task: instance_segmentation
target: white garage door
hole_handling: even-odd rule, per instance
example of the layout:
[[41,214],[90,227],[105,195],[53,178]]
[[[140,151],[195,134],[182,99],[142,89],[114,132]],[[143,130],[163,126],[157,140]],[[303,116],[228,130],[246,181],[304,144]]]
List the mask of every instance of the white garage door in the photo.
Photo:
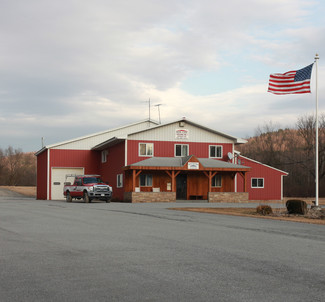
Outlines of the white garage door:
[[64,198],[63,192],[64,182],[67,181],[73,182],[73,178],[69,178],[66,180],[65,176],[68,174],[73,174],[80,175],[84,174],[84,168],[52,168],[51,175],[51,182],[52,180],[51,187],[51,199],[54,200],[63,200]]

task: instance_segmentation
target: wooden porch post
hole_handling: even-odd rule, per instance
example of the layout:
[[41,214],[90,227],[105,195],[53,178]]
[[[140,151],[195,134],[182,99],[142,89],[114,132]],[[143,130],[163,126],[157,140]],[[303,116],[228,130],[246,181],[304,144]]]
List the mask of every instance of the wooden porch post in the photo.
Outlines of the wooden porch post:
[[211,192],[212,188],[212,178],[219,172],[213,172],[212,174],[212,170],[211,172],[210,170],[208,174],[205,170],[204,173],[208,178],[208,192]]
[[181,171],[177,171],[176,173],[173,169],[171,172],[166,170],[165,172],[170,176],[172,183],[172,190],[170,191],[175,192],[176,192],[176,182],[175,180],[177,176]]
[[142,171],[143,170],[139,170],[137,173],[136,170],[132,170],[132,192],[135,192],[136,182],[136,178]]

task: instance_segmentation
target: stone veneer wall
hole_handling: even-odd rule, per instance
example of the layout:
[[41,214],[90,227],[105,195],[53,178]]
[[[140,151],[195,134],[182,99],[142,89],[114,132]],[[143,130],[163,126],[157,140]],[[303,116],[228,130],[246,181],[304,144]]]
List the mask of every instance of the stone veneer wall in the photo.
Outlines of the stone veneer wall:
[[209,192],[208,195],[208,202],[212,202],[210,203],[217,202],[233,202],[242,203],[247,202],[249,201],[248,197],[249,198],[248,192]]
[[137,203],[159,202],[175,202],[176,200],[176,192],[125,192],[124,195],[124,201],[128,202]]

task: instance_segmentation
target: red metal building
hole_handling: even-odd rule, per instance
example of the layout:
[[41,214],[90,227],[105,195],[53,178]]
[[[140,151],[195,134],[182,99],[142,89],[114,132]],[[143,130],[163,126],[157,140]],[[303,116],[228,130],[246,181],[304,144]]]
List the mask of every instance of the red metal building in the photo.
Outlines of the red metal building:
[[178,199],[203,199],[213,202],[260,200],[282,200],[282,178],[286,173],[244,157],[235,156],[235,146],[247,142],[241,139],[219,132],[185,119],[181,119],[172,123],[162,124],[147,120],[122,127],[90,135],[45,147],[37,152],[37,199],[63,199],[63,187],[66,174],[98,174],[113,187],[113,197],[118,200],[134,202],[174,201]]

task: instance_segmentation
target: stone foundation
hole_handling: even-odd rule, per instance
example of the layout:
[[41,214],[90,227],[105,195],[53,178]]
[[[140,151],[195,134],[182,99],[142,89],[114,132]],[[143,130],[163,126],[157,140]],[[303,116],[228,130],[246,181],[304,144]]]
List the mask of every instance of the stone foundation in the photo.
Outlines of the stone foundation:
[[233,192],[209,192],[208,195],[208,202],[214,203],[215,202],[231,202],[244,203],[249,201],[249,197],[248,192],[237,192],[239,193]]
[[137,203],[161,202],[175,202],[176,200],[176,192],[125,192],[124,195],[124,201],[128,202]]

